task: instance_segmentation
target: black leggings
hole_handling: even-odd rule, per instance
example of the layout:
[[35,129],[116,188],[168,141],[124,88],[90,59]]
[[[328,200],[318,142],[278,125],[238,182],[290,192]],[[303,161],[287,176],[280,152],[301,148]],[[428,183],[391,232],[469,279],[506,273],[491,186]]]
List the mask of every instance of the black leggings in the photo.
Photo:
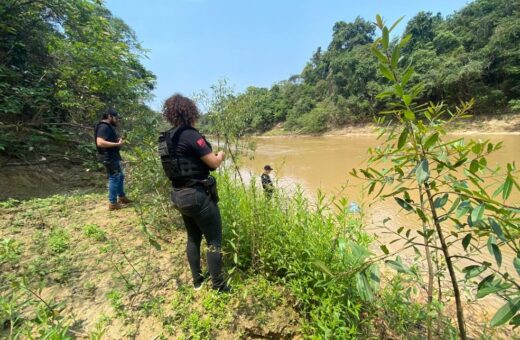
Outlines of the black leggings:
[[208,249],[206,253],[208,269],[211,275],[213,283],[213,288],[217,289],[224,286],[225,282],[222,273],[221,244],[222,238],[222,226],[220,212],[218,206],[202,186],[178,189],[173,189],[172,194],[172,201],[175,208],[180,211],[187,231],[187,255],[194,283],[203,282],[200,260],[200,248],[203,235],[208,245]]

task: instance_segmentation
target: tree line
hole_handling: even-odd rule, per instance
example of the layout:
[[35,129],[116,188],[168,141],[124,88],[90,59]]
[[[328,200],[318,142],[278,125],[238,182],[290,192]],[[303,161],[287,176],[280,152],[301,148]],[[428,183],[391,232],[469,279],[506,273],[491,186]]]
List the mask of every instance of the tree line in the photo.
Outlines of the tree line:
[[[414,71],[409,84],[422,84],[420,102],[443,101],[451,105],[473,98],[476,100],[474,112],[479,115],[501,114],[520,110],[520,6],[517,1],[499,0],[475,0],[454,14],[444,17],[439,13],[421,12],[408,21],[402,37],[412,34],[411,38],[398,61],[399,66],[405,68],[411,65]],[[243,93],[229,97],[230,107],[239,111],[247,131],[251,133],[264,132],[282,122],[286,130],[308,133],[321,132],[328,129],[370,120],[380,111],[385,108],[388,101],[377,95],[392,85],[382,75],[377,59],[372,56],[370,50],[375,38],[375,24],[358,16],[353,22],[337,21],[332,28],[332,40],[326,49],[318,47],[300,74],[275,84],[270,88],[249,87]],[[206,119],[207,127],[211,129],[211,119]],[[399,37],[395,37],[390,44],[395,44]]]
[[43,147],[50,142],[65,145],[74,140],[77,145],[78,134],[92,134],[84,127],[91,127],[98,114],[107,107],[116,107],[129,116],[150,109],[143,104],[155,86],[155,76],[142,66],[140,59],[146,52],[138,42],[133,30],[120,19],[113,16],[100,0],[5,0],[0,2],[0,152],[12,156],[36,154],[40,155],[51,152]]

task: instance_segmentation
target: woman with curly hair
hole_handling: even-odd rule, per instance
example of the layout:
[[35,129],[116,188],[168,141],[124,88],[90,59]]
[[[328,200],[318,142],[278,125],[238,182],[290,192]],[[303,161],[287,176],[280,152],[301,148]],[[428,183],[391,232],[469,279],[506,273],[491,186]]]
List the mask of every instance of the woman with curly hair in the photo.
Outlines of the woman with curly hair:
[[172,192],[171,197],[174,207],[181,213],[187,232],[187,256],[192,275],[195,290],[201,289],[205,279],[201,269],[200,248],[203,235],[208,247],[206,254],[208,270],[212,279],[213,289],[227,293],[230,289],[226,283],[222,271],[221,249],[222,237],[222,226],[215,180],[209,173],[218,168],[225,158],[224,152],[213,153],[211,145],[194,127],[199,118],[200,114],[194,101],[179,94],[175,94],[165,101],[163,108],[163,115],[173,128],[161,134],[159,141],[159,151],[165,172],[172,182]]

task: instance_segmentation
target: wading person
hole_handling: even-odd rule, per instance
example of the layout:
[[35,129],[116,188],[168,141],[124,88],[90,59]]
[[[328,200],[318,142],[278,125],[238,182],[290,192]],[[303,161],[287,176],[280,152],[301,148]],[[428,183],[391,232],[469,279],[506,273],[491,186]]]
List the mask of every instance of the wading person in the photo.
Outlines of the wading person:
[[227,293],[230,289],[226,283],[222,271],[221,247],[222,239],[222,226],[215,180],[209,173],[218,168],[225,158],[224,152],[213,153],[211,145],[194,127],[200,115],[196,105],[192,100],[179,94],[175,94],[166,100],[163,107],[163,114],[167,121],[172,125],[172,129],[160,134],[159,141],[159,152],[164,171],[172,183],[172,190],[171,199],[174,207],[181,213],[187,232],[187,256],[192,275],[195,290],[201,289],[204,279],[201,268],[200,249],[203,235],[208,247],[206,253],[208,270],[212,279],[213,289]]
[[273,194],[274,190],[274,186],[272,181],[270,177],[270,174],[273,169],[270,165],[265,165],[263,169],[264,169],[264,171],[261,176],[261,181],[264,192],[267,198],[271,198]]
[[101,121],[96,124],[95,131],[95,141],[100,160],[106,168],[108,178],[109,206],[109,210],[114,210],[121,209],[123,204],[132,203],[126,196],[124,189],[124,173],[121,166],[120,148],[124,145],[124,141],[119,137],[115,128],[118,124],[118,113],[112,109],[108,109],[103,113]]

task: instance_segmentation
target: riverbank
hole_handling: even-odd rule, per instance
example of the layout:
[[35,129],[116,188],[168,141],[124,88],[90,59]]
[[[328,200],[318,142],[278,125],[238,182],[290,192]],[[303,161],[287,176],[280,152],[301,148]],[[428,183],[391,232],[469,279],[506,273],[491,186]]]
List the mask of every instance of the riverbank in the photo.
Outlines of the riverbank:
[[0,202],[0,242],[2,246],[0,253],[0,302],[0,338],[35,338],[122,339],[215,338],[219,339],[246,338],[301,338],[301,319],[293,307],[294,302],[287,289],[280,285],[269,282],[260,275],[250,274],[234,281],[234,294],[220,295],[205,286],[199,292],[192,289],[190,272],[185,257],[186,234],[181,222],[177,217],[164,233],[157,230],[166,226],[148,225],[148,232],[153,235],[156,247],[149,242],[149,234],[143,232],[146,222],[139,213],[146,207],[137,203],[118,211],[108,212],[106,208],[106,198],[104,194],[58,195],[42,199],[32,199],[21,202],[13,200]]
[[[478,134],[503,135],[520,135],[520,113],[515,114],[506,114],[498,116],[478,116],[459,121],[452,125],[449,130],[450,133],[457,134],[471,135]],[[292,131],[287,131],[283,128],[283,124],[279,124],[274,128],[257,137],[286,136],[316,136],[320,135],[325,136],[342,136],[371,135],[375,134],[376,125],[372,122],[366,122],[327,131],[321,134],[303,134]]]

